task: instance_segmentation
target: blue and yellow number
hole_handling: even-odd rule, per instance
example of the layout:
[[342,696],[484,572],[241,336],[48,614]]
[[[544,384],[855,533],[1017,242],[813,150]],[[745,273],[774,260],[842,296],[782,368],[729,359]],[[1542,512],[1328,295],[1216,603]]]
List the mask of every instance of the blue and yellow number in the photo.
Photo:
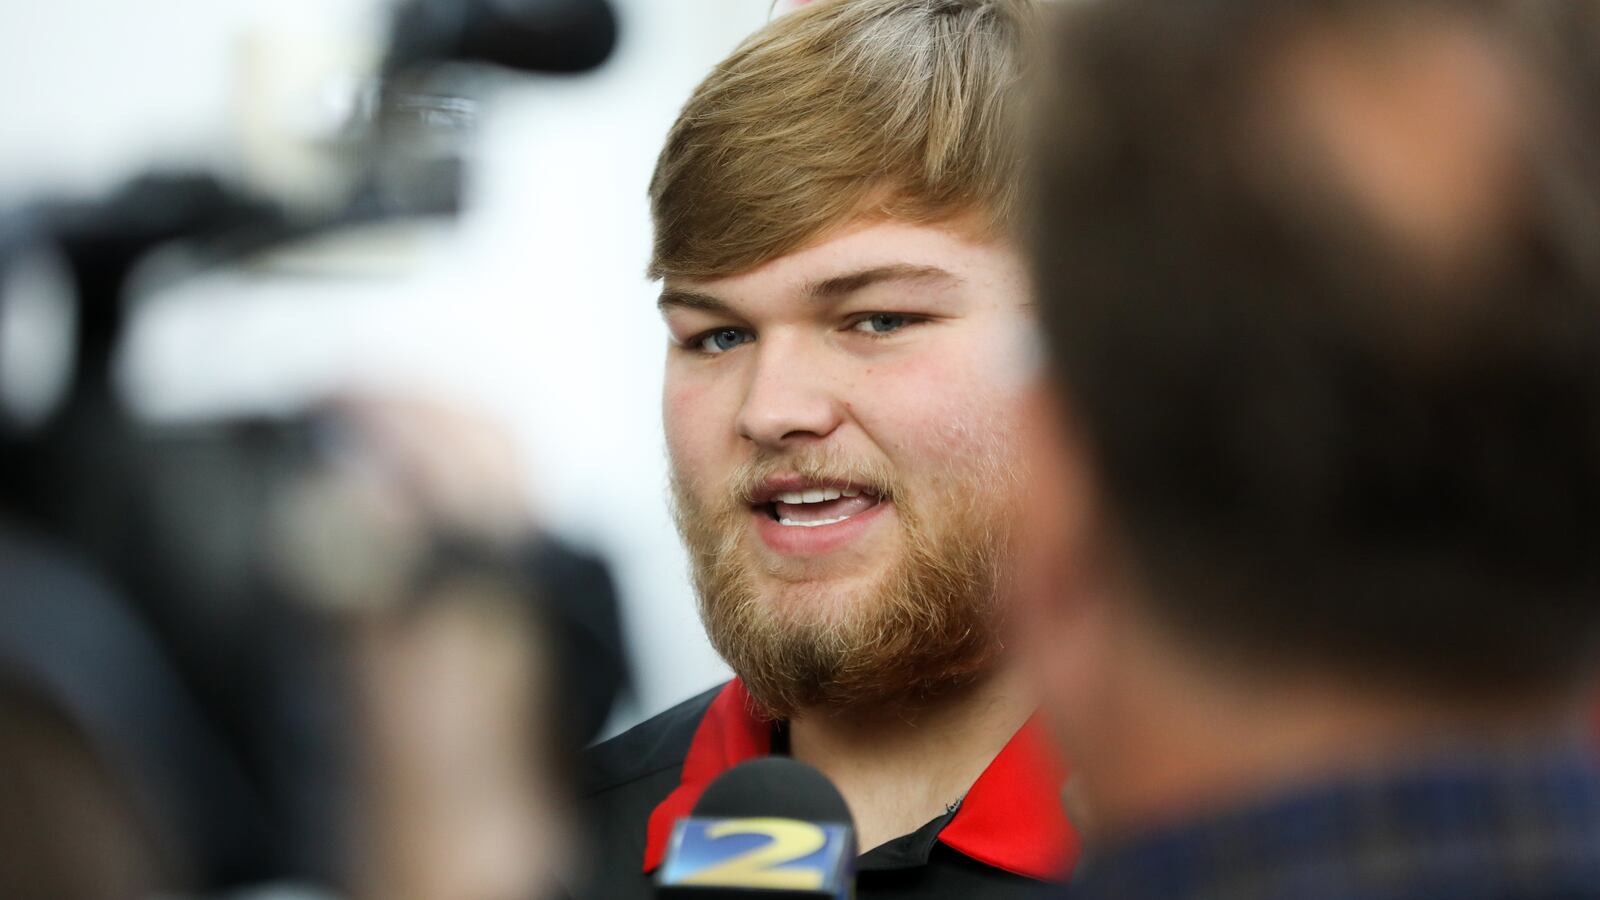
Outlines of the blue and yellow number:
[[827,846],[828,834],[822,827],[803,821],[773,818],[730,819],[714,823],[704,830],[706,837],[716,840],[739,835],[765,836],[767,841],[728,859],[708,866],[680,879],[678,883],[691,885],[748,887],[765,889],[816,890],[825,887],[826,871],[818,866],[781,868],[813,855]]
[[815,823],[778,817],[718,818],[689,817],[678,821],[666,862],[658,878],[662,887],[732,887],[844,897],[850,895],[850,869],[854,860],[854,842],[850,827],[835,823]]

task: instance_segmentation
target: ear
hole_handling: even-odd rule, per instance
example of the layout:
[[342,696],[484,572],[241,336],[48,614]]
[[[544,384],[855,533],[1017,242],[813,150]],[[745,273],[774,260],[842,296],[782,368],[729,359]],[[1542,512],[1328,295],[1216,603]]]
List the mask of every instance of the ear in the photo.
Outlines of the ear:
[[1021,615],[1018,643],[1040,695],[1045,719],[1059,744],[1074,758],[1079,755],[1086,722],[1094,722],[1114,660],[1108,604],[1115,574],[1089,456],[1072,423],[1069,408],[1054,386],[1041,378],[1028,394],[1029,429],[1027,450],[1032,477],[1022,528],[1020,568]]
[[1028,422],[1025,451],[1030,474],[1029,501],[1023,513],[1023,584],[1028,603],[1044,605],[1046,613],[1057,615],[1068,610],[1051,608],[1076,602],[1098,577],[1103,539],[1098,504],[1087,454],[1070,420],[1065,399],[1047,377],[1039,377],[1028,387],[1024,399]]

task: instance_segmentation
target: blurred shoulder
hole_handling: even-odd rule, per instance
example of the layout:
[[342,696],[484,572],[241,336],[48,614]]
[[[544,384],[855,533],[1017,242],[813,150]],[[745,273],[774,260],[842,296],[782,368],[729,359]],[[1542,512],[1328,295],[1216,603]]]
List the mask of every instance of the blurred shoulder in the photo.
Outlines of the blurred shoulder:
[[632,784],[666,776],[674,785],[695,733],[712,702],[726,685],[719,685],[655,716],[612,738],[590,747],[583,756],[584,796],[592,797],[625,788]]

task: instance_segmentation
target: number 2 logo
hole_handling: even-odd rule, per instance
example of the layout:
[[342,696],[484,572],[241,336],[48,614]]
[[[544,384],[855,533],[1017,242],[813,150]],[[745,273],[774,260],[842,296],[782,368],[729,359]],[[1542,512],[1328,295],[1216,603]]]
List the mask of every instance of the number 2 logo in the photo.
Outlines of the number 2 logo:
[[827,833],[819,826],[801,821],[773,818],[751,818],[720,822],[707,829],[706,835],[713,839],[742,835],[756,835],[768,838],[767,842],[729,859],[707,867],[682,879],[681,883],[711,886],[736,886],[766,889],[813,890],[824,887],[825,873],[817,867],[784,869],[780,867],[814,854],[827,844]]

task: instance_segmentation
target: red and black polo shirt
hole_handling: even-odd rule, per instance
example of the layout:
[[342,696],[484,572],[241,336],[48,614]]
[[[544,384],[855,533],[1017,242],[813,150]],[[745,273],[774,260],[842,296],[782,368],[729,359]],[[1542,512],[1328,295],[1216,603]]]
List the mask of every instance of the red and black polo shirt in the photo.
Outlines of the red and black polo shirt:
[[[1066,772],[1033,722],[1014,736],[953,810],[913,832],[864,853],[857,862],[857,895],[861,898],[995,898],[1037,896],[1068,873],[1079,852],[1079,842],[1061,808],[1059,799]],[[651,874],[661,862],[674,821],[689,813],[702,792],[718,775],[741,762],[773,753],[774,727],[753,716],[750,697],[736,680],[684,703],[587,752],[585,760],[585,803],[595,837],[594,879],[584,897],[624,900],[652,897]]]

